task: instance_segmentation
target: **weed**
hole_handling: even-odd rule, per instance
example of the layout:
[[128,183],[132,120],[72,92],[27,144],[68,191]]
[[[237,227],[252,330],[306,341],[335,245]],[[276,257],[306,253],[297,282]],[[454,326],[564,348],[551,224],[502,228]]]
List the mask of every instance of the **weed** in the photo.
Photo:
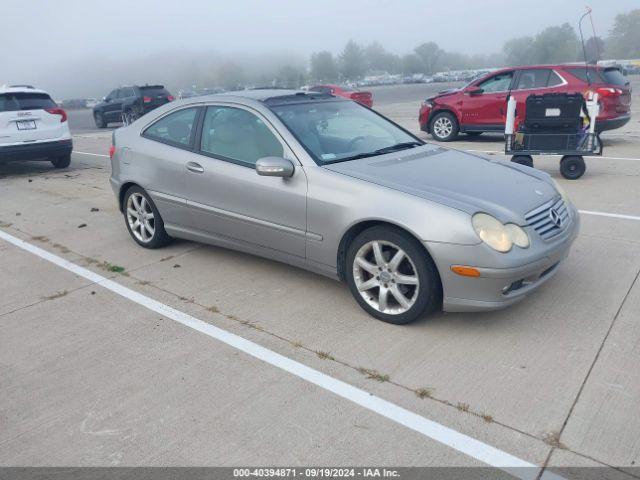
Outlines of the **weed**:
[[377,381],[380,382],[388,382],[390,379],[389,375],[383,374],[375,370],[363,368],[358,368],[358,370],[361,374],[366,375],[368,379],[372,379]]
[[209,307],[206,309],[210,312],[215,313],[220,313],[220,311],[217,306],[213,305]]
[[482,414],[481,417],[485,422],[489,423],[493,422],[493,418],[491,415],[484,413],[486,414]]
[[460,402],[457,403],[456,408],[460,411],[464,412],[468,412],[470,407],[469,404]]
[[426,398],[431,398],[432,396],[432,389],[430,388],[420,388],[414,391],[419,398],[423,399]]
[[53,300],[67,295],[69,291],[65,290],[64,291],[58,292],[52,295],[43,297],[43,300]]
[[330,353],[322,351],[317,351],[315,352],[320,359],[327,360],[335,360],[335,359]]

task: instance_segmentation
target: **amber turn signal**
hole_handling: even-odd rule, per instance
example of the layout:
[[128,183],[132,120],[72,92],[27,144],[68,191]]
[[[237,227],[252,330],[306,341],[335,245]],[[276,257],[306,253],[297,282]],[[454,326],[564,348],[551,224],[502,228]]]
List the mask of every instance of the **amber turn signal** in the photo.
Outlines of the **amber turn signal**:
[[471,277],[480,277],[480,271],[474,267],[457,265],[451,266],[451,270],[455,273],[462,276]]

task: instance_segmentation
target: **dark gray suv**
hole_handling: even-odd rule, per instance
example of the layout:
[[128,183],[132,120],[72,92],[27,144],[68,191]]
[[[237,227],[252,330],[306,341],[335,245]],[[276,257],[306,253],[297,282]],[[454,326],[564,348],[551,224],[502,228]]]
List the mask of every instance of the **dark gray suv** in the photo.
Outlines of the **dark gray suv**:
[[98,128],[103,128],[107,127],[109,123],[120,122],[129,123],[152,110],[174,100],[174,97],[161,85],[147,85],[143,86],[125,86],[117,88],[102,99],[104,100],[94,107],[93,112],[95,123]]

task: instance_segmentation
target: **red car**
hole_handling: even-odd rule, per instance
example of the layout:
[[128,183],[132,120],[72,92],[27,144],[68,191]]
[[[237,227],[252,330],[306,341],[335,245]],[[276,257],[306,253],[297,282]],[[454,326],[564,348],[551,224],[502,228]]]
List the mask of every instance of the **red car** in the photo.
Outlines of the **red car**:
[[311,91],[326,93],[351,99],[367,107],[371,108],[373,105],[373,97],[372,92],[355,90],[348,87],[329,84],[324,85],[318,85],[314,86],[309,89]]
[[[455,139],[460,131],[473,136],[486,132],[503,132],[506,116],[506,102],[509,95],[515,96],[517,103],[517,117],[523,119],[526,99],[530,94],[587,92],[592,91],[599,93],[600,112],[596,122],[596,130],[601,131],[614,129],[625,125],[631,118],[631,86],[618,68],[614,67],[609,68],[572,64],[560,65],[531,66],[499,69],[473,81],[463,88],[444,91],[426,100],[420,109],[419,120],[421,130],[430,133],[434,139],[441,141],[450,141]],[[587,73],[591,84],[587,81]]]

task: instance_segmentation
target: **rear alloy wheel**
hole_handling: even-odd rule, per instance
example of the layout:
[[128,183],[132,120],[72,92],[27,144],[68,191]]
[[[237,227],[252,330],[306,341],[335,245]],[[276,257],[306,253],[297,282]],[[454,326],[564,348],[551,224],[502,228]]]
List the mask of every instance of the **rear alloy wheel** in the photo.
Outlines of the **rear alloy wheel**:
[[563,156],[560,162],[560,171],[563,177],[569,180],[574,180],[579,178],[585,173],[586,169],[586,165],[583,156]]
[[441,288],[436,268],[429,256],[413,238],[401,230],[384,226],[367,229],[356,237],[351,244],[347,253],[347,267],[346,272],[347,282],[354,297],[363,309],[376,318],[394,324],[405,324],[415,320],[425,313],[438,308],[441,297]]
[[165,231],[163,221],[155,205],[146,192],[141,188],[137,186],[133,186],[126,192],[124,200],[124,212],[125,222],[128,230],[133,239],[140,245],[146,248],[152,249],[161,247],[169,243],[171,239]]
[[448,112],[442,112],[435,115],[431,123],[431,128],[430,130],[433,138],[439,141],[446,142],[454,140],[457,136],[459,131],[459,127],[458,122],[454,115]]
[[51,159],[51,162],[55,168],[60,169],[66,168],[69,167],[71,159],[71,154],[69,154]]
[[518,164],[534,168],[533,157],[529,155],[516,155],[512,157],[511,161]]
[[97,128],[101,129],[107,127],[107,123],[105,123],[103,115],[98,112],[94,114],[94,120]]

